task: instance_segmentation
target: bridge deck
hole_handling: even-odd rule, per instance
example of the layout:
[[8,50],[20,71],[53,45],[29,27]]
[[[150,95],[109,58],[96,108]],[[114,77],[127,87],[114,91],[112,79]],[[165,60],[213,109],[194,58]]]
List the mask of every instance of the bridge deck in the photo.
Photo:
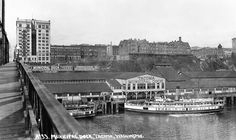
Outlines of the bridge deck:
[[10,139],[14,140],[19,139],[25,139],[25,126],[23,109],[22,104],[22,96],[20,90],[20,84],[18,81],[17,72],[17,68],[15,63],[9,63],[3,66],[0,66],[0,140],[5,139],[9,140]]

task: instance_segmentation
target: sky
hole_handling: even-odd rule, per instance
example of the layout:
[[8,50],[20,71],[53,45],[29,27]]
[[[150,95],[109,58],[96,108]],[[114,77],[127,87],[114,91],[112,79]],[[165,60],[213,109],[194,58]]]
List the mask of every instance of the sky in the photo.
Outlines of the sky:
[[236,36],[236,0],[5,0],[5,8],[6,12],[5,16],[6,20],[6,29],[10,43],[13,48],[16,44],[16,23],[17,17],[21,19],[26,19],[51,20],[51,44],[62,44],[66,45],[87,43],[85,44],[108,44],[111,42],[117,46],[121,40],[133,38],[140,39],[145,39],[151,42],[168,42],[177,40],[180,35],[183,41],[189,42],[190,46],[208,47],[217,47],[219,43],[226,48],[232,48],[232,38]]

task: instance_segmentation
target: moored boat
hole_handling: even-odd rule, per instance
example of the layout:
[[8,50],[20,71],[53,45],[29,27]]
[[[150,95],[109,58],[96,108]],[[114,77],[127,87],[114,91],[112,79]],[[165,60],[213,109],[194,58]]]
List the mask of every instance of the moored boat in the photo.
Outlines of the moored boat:
[[185,99],[175,100],[173,100],[165,98],[158,97],[160,98],[155,98],[155,100],[153,101],[141,101],[143,102],[137,101],[127,101],[125,104],[125,109],[129,111],[143,112],[148,113],[167,114],[187,114],[206,113],[221,112],[224,108],[224,101],[220,99],[208,98]]
[[78,118],[93,117],[95,116],[95,105],[94,103],[84,104],[82,105],[78,104],[64,103],[64,106],[70,115],[77,119]]

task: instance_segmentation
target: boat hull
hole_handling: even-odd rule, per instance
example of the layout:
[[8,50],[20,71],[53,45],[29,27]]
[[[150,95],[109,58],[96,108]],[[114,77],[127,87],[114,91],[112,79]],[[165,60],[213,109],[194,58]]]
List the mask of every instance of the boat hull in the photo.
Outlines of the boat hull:
[[138,112],[142,113],[146,113],[159,114],[196,114],[211,113],[215,113],[223,111],[223,108],[216,109],[200,110],[190,110],[180,111],[176,111],[162,110],[164,111],[158,110],[147,110],[137,109],[129,108],[125,108],[126,111]]
[[81,115],[74,115],[72,116],[76,119],[84,118],[88,118],[95,117],[95,114],[90,114],[84,115],[85,114]]

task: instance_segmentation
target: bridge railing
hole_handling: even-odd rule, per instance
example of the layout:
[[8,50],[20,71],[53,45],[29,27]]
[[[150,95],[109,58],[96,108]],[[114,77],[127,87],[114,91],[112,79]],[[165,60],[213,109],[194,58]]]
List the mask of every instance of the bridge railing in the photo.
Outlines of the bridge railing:
[[[27,69],[27,65],[19,62],[17,64],[19,71],[25,96],[24,97],[26,100],[28,97],[29,104],[25,103],[26,113],[25,113],[28,119],[26,119],[26,124],[28,124],[29,132],[30,133],[32,137],[36,137],[38,138],[41,136],[42,139],[47,139],[47,138],[51,139],[51,135],[66,136],[78,134],[86,134],[86,132],[84,128],[73,118],[69,115],[63,106],[57,101],[53,95],[42,83],[42,82],[29,71]],[[33,136],[38,133],[39,130],[40,136]],[[70,138],[71,139],[74,137]]]

